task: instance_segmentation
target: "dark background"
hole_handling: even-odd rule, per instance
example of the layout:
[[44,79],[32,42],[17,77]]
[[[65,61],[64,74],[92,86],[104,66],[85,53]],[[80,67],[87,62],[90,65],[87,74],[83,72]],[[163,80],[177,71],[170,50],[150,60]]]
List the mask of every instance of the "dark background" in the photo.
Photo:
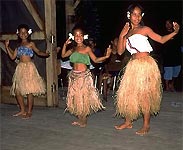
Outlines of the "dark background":
[[[113,37],[118,36],[126,21],[127,21],[126,14],[128,6],[133,3],[139,3],[144,9],[145,14],[143,18],[144,23],[158,33],[161,34],[162,29],[164,28],[165,21],[168,17],[176,21],[181,25],[182,23],[182,1],[167,1],[163,0],[159,1],[145,1],[137,0],[139,1],[128,0],[130,1],[124,0],[81,0],[80,4],[75,10],[76,14],[75,18],[80,18],[79,22],[82,22],[90,36],[95,37],[97,41],[98,45],[101,49],[105,49]],[[57,0],[57,37],[58,45],[62,43],[66,40],[65,29],[65,17],[64,0]]]
[[[133,3],[139,3],[144,9],[145,14],[143,18],[144,24],[152,28],[157,34],[163,35],[163,31],[165,28],[165,20],[170,19],[176,21],[180,24],[181,28],[179,33],[182,38],[182,26],[183,22],[182,11],[182,1],[180,0],[140,0],[136,1],[132,0],[81,0],[79,5],[75,11],[76,15],[74,19],[78,21],[84,25],[90,37],[96,38],[98,47],[99,47],[103,53],[113,38],[119,35],[127,19],[126,15],[128,6]],[[65,5],[63,0],[57,0],[57,42],[60,47],[63,43],[66,39],[65,28],[65,10],[64,5]],[[162,44],[156,42],[150,39],[149,40],[154,51],[150,54],[157,60],[161,74],[163,73],[162,62],[162,53],[161,49]],[[178,92],[183,90],[182,83],[182,70],[176,83]]]

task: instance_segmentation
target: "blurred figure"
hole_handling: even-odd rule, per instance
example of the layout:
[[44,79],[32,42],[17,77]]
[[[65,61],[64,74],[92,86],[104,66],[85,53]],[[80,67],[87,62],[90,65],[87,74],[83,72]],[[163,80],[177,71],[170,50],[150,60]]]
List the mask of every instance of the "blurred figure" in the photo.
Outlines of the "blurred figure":
[[[103,66],[103,65],[102,61],[101,63],[96,63],[91,60],[91,66],[90,64],[89,68],[93,76],[95,87],[97,87],[99,90],[99,85],[98,81],[99,83],[99,78],[100,72]],[[91,48],[96,57],[101,57],[102,55],[101,51],[97,46],[96,40],[93,38],[89,38],[89,45]]]
[[[62,87],[67,87],[68,85],[68,75],[70,71],[71,69],[72,71],[72,66],[70,62],[69,58],[62,58],[58,59],[57,65],[58,69],[57,68],[58,72],[58,86],[64,88]],[[56,49],[58,55],[59,53],[61,56],[61,52],[60,54],[61,47],[57,47]]]
[[[163,66],[164,72],[163,76],[164,82],[165,87],[164,88],[165,91],[172,91],[172,92],[176,90],[175,80],[176,80],[179,75],[179,74],[181,70],[181,56],[182,58],[181,51],[181,36],[179,33],[178,35],[172,38],[167,42],[163,45]],[[174,32],[173,25],[173,21],[169,19],[167,21],[166,19],[165,26],[166,30],[165,30],[164,34],[168,34]]]
[[111,54],[109,58],[105,63],[103,71],[103,73],[101,73],[100,80],[100,86],[103,82],[103,91],[100,92],[103,92],[104,99],[107,101],[107,96],[110,90],[114,90],[113,93],[116,90],[117,86],[116,87],[117,80],[120,70],[125,66],[126,62],[125,63],[127,56],[125,52],[124,55],[120,55],[117,53],[117,49],[118,37],[114,37],[116,38],[112,39],[111,43],[109,47],[111,48]]

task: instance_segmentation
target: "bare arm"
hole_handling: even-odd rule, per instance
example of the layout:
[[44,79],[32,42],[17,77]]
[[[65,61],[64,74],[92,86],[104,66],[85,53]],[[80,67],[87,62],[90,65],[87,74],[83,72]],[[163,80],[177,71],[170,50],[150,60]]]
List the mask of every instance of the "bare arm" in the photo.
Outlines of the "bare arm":
[[126,36],[119,36],[119,40],[117,46],[118,54],[121,55],[124,53],[126,46]]
[[145,31],[146,29],[147,33],[146,31],[147,35],[148,36],[152,39],[162,44],[163,44],[169,40],[176,35],[179,31],[179,25],[176,23],[174,23],[174,32],[171,33],[163,36],[161,36],[153,31],[151,28],[147,27],[146,27]]
[[88,51],[89,55],[93,62],[97,63],[101,63],[102,62],[108,58],[110,57],[111,51],[112,51],[110,45],[107,49],[106,55],[101,57],[96,57],[94,53],[93,52],[90,47],[88,47]]
[[42,56],[49,57],[50,55],[50,53],[46,52],[44,52],[38,49],[33,41],[32,43],[31,41],[31,46],[34,51],[37,55]]
[[13,60],[16,58],[17,54],[17,50],[16,48],[14,52],[9,46],[9,40],[6,40],[5,43],[5,47],[10,58]]
[[71,43],[70,39],[68,38],[64,44],[62,48],[62,50],[61,57],[64,58],[70,56],[72,54],[72,50],[70,50],[66,51],[67,45]]
[[127,22],[123,28],[119,36],[118,45],[117,43],[118,54],[121,55],[123,54],[126,48],[126,36],[130,28],[129,22]]

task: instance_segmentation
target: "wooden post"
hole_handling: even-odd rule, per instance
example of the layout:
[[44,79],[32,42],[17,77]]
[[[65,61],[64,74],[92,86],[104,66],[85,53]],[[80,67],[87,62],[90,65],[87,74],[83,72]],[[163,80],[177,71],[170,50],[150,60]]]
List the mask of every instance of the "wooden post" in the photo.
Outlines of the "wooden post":
[[50,57],[46,59],[46,66],[47,84],[47,106],[58,106],[58,79],[56,69],[57,54],[55,49],[56,47],[56,1],[54,0],[46,0],[44,1],[45,11],[45,29],[46,35],[47,51],[51,52],[50,53]]
[[65,7],[66,21],[66,36],[68,36],[68,33],[71,32],[71,31],[75,24],[75,22],[73,22],[73,18],[75,15],[74,9],[79,5],[80,1],[81,0],[75,0],[75,2],[70,0],[65,0]]

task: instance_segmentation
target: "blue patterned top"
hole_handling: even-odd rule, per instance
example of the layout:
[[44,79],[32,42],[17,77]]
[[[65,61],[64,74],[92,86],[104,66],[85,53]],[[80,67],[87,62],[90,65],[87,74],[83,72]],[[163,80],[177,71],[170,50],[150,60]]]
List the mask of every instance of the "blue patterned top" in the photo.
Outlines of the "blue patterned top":
[[24,55],[28,56],[33,57],[33,55],[34,53],[32,49],[24,46],[19,46],[21,47],[18,47],[17,57],[19,58],[23,55]]

